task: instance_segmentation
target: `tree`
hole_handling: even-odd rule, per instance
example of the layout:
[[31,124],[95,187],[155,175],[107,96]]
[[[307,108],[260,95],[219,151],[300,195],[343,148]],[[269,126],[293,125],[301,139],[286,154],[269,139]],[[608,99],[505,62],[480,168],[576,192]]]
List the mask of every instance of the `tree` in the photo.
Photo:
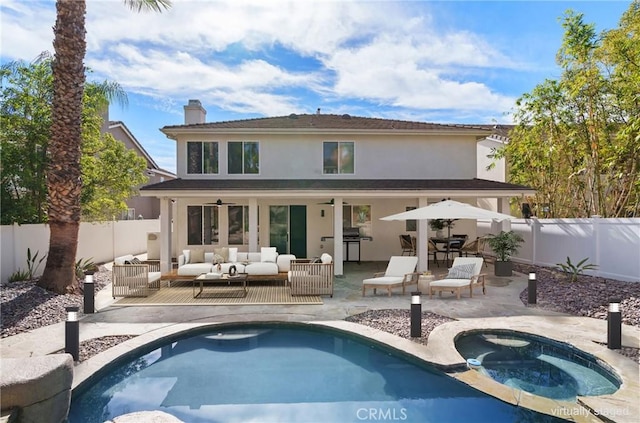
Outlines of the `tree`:
[[52,93],[52,78],[50,64],[39,58],[28,66],[19,62],[7,63],[0,68],[2,86],[0,90],[1,101],[0,106],[0,150],[2,154],[0,192],[1,224],[22,223],[43,223],[46,217],[46,186],[45,182],[46,150],[51,119],[50,108]]
[[[51,138],[48,147],[49,164],[47,170],[48,214],[50,230],[49,250],[44,272],[37,285],[62,294],[74,286],[76,282],[74,269],[78,239],[78,234],[81,211],[80,204],[82,185],[80,170],[80,158],[82,103],[85,78],[83,62],[86,50],[85,31],[86,0],[56,0],[57,17],[54,28],[53,95]],[[167,8],[170,4],[169,0],[124,0],[132,8],[158,10],[163,6]]]
[[599,37],[593,25],[584,23],[583,15],[568,11],[563,19],[564,37],[556,59],[563,72],[559,80],[546,80],[518,99],[514,116],[517,124],[510,136],[510,143],[495,157],[507,157],[512,182],[532,186],[538,193],[530,201],[536,205],[539,217],[587,217],[593,215],[608,217],[633,216],[640,215],[639,127],[640,105],[637,95],[640,90],[640,24],[639,1],[635,0],[622,18],[618,29],[605,32]]
[[[46,152],[50,135],[51,115],[52,81],[51,58],[48,53],[42,53],[32,64],[20,61],[8,63],[0,68],[2,80],[0,111],[0,150],[3,156],[1,185],[2,213],[1,218],[2,224],[45,223],[47,219],[45,170],[47,162]],[[126,208],[125,200],[135,194],[134,187],[147,181],[144,175],[145,161],[108,134],[101,134],[104,108],[113,100],[126,105],[126,95],[117,83],[106,82],[100,83],[90,82],[85,86],[82,121],[81,171],[83,182],[81,205],[83,220],[109,220]]]

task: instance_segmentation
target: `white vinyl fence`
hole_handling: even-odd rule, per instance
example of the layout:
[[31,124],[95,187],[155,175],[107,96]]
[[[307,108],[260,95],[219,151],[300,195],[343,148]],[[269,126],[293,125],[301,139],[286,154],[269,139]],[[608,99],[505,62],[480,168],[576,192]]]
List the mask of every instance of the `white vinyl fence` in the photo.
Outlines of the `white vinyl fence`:
[[[158,219],[149,220],[127,220],[98,223],[88,223],[84,222],[80,224],[76,261],[80,259],[89,259],[96,263],[110,262],[116,257],[127,254],[140,254],[147,251],[147,233],[160,231],[160,223]],[[27,250],[30,249],[32,256],[37,252],[39,258],[47,254],[48,250],[50,233],[48,225],[42,224],[16,225],[0,225],[0,280],[5,283],[10,275],[19,269],[27,270]],[[45,266],[46,259],[41,264],[35,276],[40,276]]]
[[[512,230],[520,234],[525,240],[517,255],[513,257],[513,261],[553,267],[559,263],[566,263],[568,256],[574,264],[586,258],[587,262],[598,266],[596,270],[584,272],[587,274],[625,281],[640,282],[640,218],[606,218],[570,219],[515,219],[510,222]],[[478,235],[489,233],[496,233],[495,224],[488,222],[478,222]]]
[[[620,280],[640,282],[640,218],[614,219],[591,218],[587,219],[515,219],[510,222],[512,229],[521,235],[525,240],[513,261],[555,267],[557,263],[565,263],[569,256],[574,264],[587,257],[589,263],[598,265],[597,269],[585,273]],[[160,231],[160,220],[129,220],[100,223],[81,223],[77,259],[91,259],[97,263],[110,262],[115,257],[126,254],[140,254],[147,251],[147,233]],[[29,225],[0,226],[0,278],[5,282],[11,274],[19,269],[26,270],[28,247],[34,255],[37,251],[40,257],[48,251],[49,227],[42,225]],[[498,224],[487,221],[478,221],[478,235],[498,232]],[[37,274],[41,273],[45,267],[43,262]]]

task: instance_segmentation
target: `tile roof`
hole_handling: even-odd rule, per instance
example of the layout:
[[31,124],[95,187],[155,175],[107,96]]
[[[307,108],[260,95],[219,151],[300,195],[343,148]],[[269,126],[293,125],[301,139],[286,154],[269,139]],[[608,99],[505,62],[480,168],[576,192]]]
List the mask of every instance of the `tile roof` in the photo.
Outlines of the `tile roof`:
[[341,115],[329,114],[292,114],[287,116],[260,118],[184,125],[172,125],[163,127],[162,130],[191,129],[209,129],[213,130],[224,129],[308,129],[329,130],[333,129],[358,130],[444,130],[450,131],[457,130],[466,130],[474,132],[481,132],[490,131],[490,128],[479,125],[443,124],[385,119],[353,116],[346,114]]
[[474,178],[472,179],[333,179],[315,179],[299,180],[275,179],[176,179],[142,187],[143,191],[203,190],[253,191],[258,190],[272,191],[303,190],[352,190],[369,191],[428,190],[472,190],[476,191],[499,190],[515,191],[520,192],[524,190],[531,191],[532,189],[526,186]]

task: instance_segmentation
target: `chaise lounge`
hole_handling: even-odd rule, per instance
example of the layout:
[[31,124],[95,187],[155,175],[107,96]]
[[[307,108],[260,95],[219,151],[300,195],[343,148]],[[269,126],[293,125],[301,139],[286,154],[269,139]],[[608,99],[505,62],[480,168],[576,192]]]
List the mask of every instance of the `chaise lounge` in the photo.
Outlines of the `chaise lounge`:
[[429,297],[432,298],[433,293],[437,292],[440,297],[443,291],[457,292],[457,299],[460,299],[461,289],[469,289],[471,299],[473,295],[473,288],[481,286],[483,294],[485,294],[485,275],[480,273],[483,265],[483,257],[458,257],[455,258],[446,278],[441,280],[431,282],[429,286]]
[[372,288],[375,295],[378,288],[386,288],[388,291],[388,296],[391,296],[392,288],[402,286],[402,294],[405,295],[405,287],[409,285],[417,285],[419,276],[415,271],[419,257],[413,256],[392,256],[385,272],[375,273],[373,278],[363,280],[362,295],[365,296],[366,288]]

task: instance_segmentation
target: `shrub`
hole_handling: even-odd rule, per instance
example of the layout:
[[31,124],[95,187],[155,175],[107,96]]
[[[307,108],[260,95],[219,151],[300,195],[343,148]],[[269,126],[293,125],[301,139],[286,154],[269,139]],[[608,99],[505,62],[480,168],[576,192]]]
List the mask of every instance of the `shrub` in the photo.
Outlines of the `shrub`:
[[570,257],[567,257],[567,263],[557,263],[557,266],[565,273],[570,276],[570,282],[576,282],[579,275],[583,274],[584,271],[596,269],[598,265],[587,263],[588,257],[582,260],[576,264],[572,263]]
[[9,282],[14,282],[30,280],[30,279],[28,271],[22,270],[23,269],[18,269],[18,270],[11,274],[8,279]]
[[510,257],[518,252],[520,245],[524,240],[521,236],[513,231],[502,231],[496,235],[490,234],[487,238],[487,242],[496,255],[498,261],[508,261]]

